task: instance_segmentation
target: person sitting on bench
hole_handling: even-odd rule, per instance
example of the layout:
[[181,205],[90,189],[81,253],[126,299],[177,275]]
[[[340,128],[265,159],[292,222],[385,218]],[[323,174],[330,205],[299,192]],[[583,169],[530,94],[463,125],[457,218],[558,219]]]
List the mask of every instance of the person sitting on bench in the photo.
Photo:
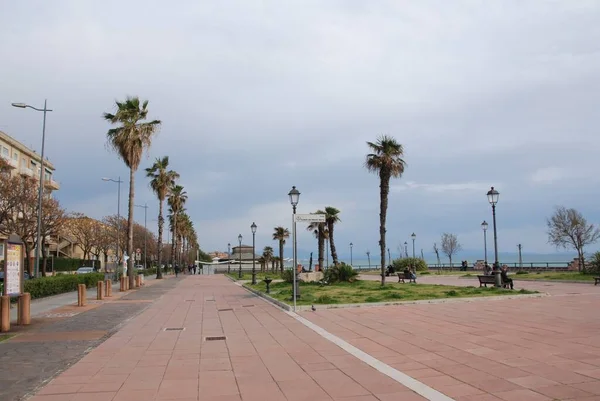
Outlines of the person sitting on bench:
[[513,287],[513,280],[510,278],[509,278],[507,274],[508,266],[504,265],[501,270],[501,277],[503,284],[507,284],[510,285],[510,288],[512,291]]

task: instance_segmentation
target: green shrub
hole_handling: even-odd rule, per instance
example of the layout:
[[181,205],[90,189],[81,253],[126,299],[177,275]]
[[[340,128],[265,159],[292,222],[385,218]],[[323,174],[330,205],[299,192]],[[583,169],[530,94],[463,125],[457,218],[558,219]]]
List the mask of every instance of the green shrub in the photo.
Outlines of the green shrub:
[[294,276],[294,272],[293,269],[285,269],[280,277],[287,283],[293,283]]
[[399,259],[395,259],[392,263],[393,269],[394,267],[394,272],[402,272],[405,268],[409,268],[411,271],[414,267],[415,270],[420,272],[423,271],[428,271],[428,267],[425,261],[419,258],[403,258]]
[[458,292],[454,290],[451,290],[444,293],[448,296],[457,296],[458,294]]
[[529,272],[525,271],[517,271],[516,273],[517,275],[522,274],[529,274]]
[[341,261],[337,266],[333,266],[326,270],[325,275],[325,280],[330,283],[348,282],[352,282],[356,280],[358,273],[352,266],[348,265]]
[[138,274],[141,274],[145,276],[149,276],[156,275],[157,271],[158,270],[154,267],[152,268],[144,269],[140,269],[138,270]]
[[596,274],[600,273],[600,252],[595,252],[591,257],[587,265],[586,266],[585,273]]
[[70,258],[54,258],[52,262],[53,264],[53,271],[59,272],[60,271],[76,271],[80,267],[93,267],[94,265],[98,267],[100,266],[100,261],[96,261],[80,259]]
[[95,287],[98,281],[104,281],[104,273],[87,273],[89,274],[71,275],[62,275],[43,277],[24,281],[24,292],[30,293],[32,299],[45,297],[60,294],[77,290],[78,284],[85,284],[87,288]]

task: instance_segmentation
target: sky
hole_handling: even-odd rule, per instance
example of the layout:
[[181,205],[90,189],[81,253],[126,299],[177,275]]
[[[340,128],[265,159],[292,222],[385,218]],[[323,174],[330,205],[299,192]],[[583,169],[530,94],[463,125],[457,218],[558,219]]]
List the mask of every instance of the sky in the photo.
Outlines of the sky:
[[[177,1],[168,4],[160,1],[0,0],[0,129],[38,151],[41,146],[41,113],[11,107],[10,102],[24,102],[39,107],[48,99],[46,154],[56,167],[55,179],[62,185],[56,196],[65,208],[97,218],[116,213],[117,187],[101,177],[128,179],[128,169],[106,145],[106,132],[111,126],[101,118],[103,112],[114,112],[114,102],[130,95],[149,100],[149,118],[162,120],[162,126],[135,177],[136,204],[148,203],[148,226],[155,231],[158,203],[143,172],[158,157],[168,155],[189,197],[186,207],[205,251],[224,250],[242,234],[244,244],[252,244],[251,223],[257,223],[256,247],[277,246],[271,238],[274,226],[291,227],[291,208],[287,194],[294,184],[301,192],[298,213],[307,213],[332,205],[342,211],[334,236],[340,255],[347,255],[352,241],[354,255],[377,254],[379,234],[379,179],[364,169],[367,143],[384,134],[394,136],[404,147],[407,169],[402,177],[391,182],[386,240],[392,252],[416,233],[416,248],[428,254],[443,232],[456,233],[465,251],[483,252],[482,220],[493,221],[486,193],[492,185],[501,193],[496,213],[499,252],[515,252],[519,242],[528,253],[552,253],[557,250],[547,243],[545,220],[558,205],[579,209],[593,224],[600,220],[597,204],[600,195],[597,122],[600,97],[600,3],[596,1],[403,1],[399,0]],[[316,240],[298,224],[298,248],[304,251],[316,251]],[[128,182],[121,187],[121,212],[126,213]],[[135,220],[143,224],[143,209],[135,208]]]

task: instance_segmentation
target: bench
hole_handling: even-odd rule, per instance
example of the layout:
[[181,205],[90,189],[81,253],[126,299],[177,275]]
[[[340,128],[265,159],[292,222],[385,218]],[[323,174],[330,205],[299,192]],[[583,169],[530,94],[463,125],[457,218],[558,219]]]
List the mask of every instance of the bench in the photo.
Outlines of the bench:
[[[480,287],[483,286],[487,287],[487,284],[490,284],[495,285],[495,277],[492,273],[492,275],[478,275],[477,278],[478,278],[480,283]],[[508,288],[509,284],[505,282],[502,282],[502,287],[504,288]]]
[[416,285],[416,278],[413,278],[412,275],[408,274],[406,274],[403,272],[399,272],[398,274],[397,272],[398,278],[398,282],[401,283],[399,282],[405,283],[405,280],[409,280],[409,283],[414,282]]
[[600,282],[600,277],[594,277],[595,282],[594,286],[595,285],[599,284],[597,283]]

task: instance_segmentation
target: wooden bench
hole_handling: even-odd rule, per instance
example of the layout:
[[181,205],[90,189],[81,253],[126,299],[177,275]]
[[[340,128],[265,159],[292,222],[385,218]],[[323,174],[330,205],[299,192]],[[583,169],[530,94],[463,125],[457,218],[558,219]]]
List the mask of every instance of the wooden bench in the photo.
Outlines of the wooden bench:
[[414,282],[416,285],[416,278],[413,278],[411,274],[406,274],[403,272],[399,272],[398,274],[397,272],[398,278],[398,282],[401,283],[399,282],[405,283],[405,280],[409,280],[409,283]]
[[599,284],[597,283],[600,282],[600,277],[594,277],[595,282],[594,286],[595,285]]
[[[494,274],[490,274],[492,275],[479,275],[477,276],[479,280],[480,284],[480,287],[483,286],[487,287],[487,284],[490,284],[495,285],[495,278]],[[509,284],[508,283],[503,281],[502,283],[502,287],[504,288],[508,288]]]

